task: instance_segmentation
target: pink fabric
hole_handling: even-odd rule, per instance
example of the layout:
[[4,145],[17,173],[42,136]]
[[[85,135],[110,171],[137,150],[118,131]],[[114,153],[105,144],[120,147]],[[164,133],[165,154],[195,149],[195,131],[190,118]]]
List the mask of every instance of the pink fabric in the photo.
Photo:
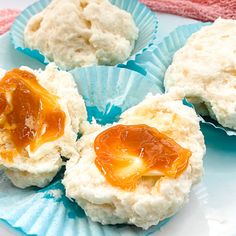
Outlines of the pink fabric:
[[5,10],[0,10],[0,35],[6,32],[10,29],[11,25],[13,22],[15,18],[20,12],[19,10],[15,10],[7,9]]
[[139,0],[148,6],[155,11],[165,12],[169,13],[188,17],[196,19],[203,21],[213,21],[219,17],[230,19],[236,19],[236,0]]

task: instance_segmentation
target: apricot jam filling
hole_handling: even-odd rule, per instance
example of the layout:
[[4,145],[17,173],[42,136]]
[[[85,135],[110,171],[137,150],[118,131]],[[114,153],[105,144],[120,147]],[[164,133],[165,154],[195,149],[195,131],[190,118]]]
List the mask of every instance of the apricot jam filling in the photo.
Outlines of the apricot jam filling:
[[192,155],[191,151],[182,147],[170,138],[156,129],[146,125],[117,125],[104,131],[97,136],[94,142],[94,148],[96,155],[95,163],[97,167],[111,185],[127,190],[133,190],[136,186],[139,180],[144,176],[151,176],[155,175],[160,176],[167,176],[172,178],[176,178],[182,174],[186,169],[188,165],[190,156]]
[[13,153],[21,153],[29,144],[30,151],[34,151],[41,145],[47,142],[54,141],[64,134],[65,121],[66,117],[64,112],[61,109],[58,102],[58,97],[50,93],[39,84],[34,74],[20,69],[14,69],[6,73],[4,77],[0,81],[0,128],[7,132],[9,134],[10,140],[14,148],[10,150],[0,150],[0,157],[7,159],[12,158]]

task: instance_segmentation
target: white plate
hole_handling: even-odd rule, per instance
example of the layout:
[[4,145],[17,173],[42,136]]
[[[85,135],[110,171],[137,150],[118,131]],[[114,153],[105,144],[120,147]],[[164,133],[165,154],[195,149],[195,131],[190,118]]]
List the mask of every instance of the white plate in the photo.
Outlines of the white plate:
[[[175,216],[165,225],[161,228],[161,232],[157,232],[157,236],[181,236],[185,235],[198,236],[226,236],[236,235],[235,218],[236,220],[236,192],[235,188],[236,184],[236,137],[229,137],[222,132],[207,126],[202,126],[205,137],[207,146],[207,154],[205,158],[205,175],[201,184],[195,186],[192,192],[189,203]],[[29,66],[33,68],[37,68],[42,67],[42,64],[14,50],[13,49],[9,40],[9,34],[0,37],[0,68],[9,69],[23,65]],[[159,40],[176,26],[186,23],[190,23],[194,21],[186,21],[185,19],[173,16],[161,15],[160,18],[160,35]],[[12,234],[6,233],[0,229],[0,236],[16,235]]]

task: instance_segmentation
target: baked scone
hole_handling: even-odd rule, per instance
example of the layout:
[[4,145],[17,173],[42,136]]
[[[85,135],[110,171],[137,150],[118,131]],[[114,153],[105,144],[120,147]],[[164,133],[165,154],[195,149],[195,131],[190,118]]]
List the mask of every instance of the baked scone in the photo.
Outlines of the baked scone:
[[219,122],[222,126],[234,129],[236,129],[236,72],[236,46],[235,42],[236,38],[236,20],[217,19],[212,25],[204,27],[196,33],[191,36],[183,48],[176,52],[172,63],[169,67],[165,75],[165,81],[164,81],[166,90],[170,92],[174,90],[182,91],[191,103],[193,103],[198,113],[205,116],[209,116]]
[[77,91],[76,85],[71,74],[58,70],[52,63],[46,67],[45,71],[38,70],[33,70],[27,67],[22,67],[8,72],[1,70],[0,76],[0,165],[2,165],[6,174],[15,186],[22,188],[33,186],[43,187],[51,181],[63,164],[61,156],[68,158],[79,156],[75,146],[77,134],[81,129],[82,123],[86,122],[87,116],[85,105],[83,100]]
[[43,11],[37,14],[30,19],[25,29],[24,36],[25,45],[30,48],[37,49],[51,61],[53,61],[62,68],[67,69],[89,65],[96,64],[113,65],[124,62],[130,55],[134,47],[135,42],[138,37],[139,30],[136,26],[131,14],[113,5],[107,0],[53,0]]
[[[203,168],[202,161],[205,151],[204,139],[200,130],[198,118],[194,110],[183,105],[180,100],[176,100],[175,96],[167,94],[147,97],[144,101],[123,113],[119,122],[94,133],[83,136],[78,143],[80,158],[72,159],[67,162],[66,171],[63,181],[67,197],[75,200],[92,220],[105,224],[115,224],[128,223],[146,229],[162,220],[175,214],[187,201],[192,184],[196,183],[201,179]],[[153,163],[159,167],[155,169]],[[178,157],[174,162],[172,158]]]

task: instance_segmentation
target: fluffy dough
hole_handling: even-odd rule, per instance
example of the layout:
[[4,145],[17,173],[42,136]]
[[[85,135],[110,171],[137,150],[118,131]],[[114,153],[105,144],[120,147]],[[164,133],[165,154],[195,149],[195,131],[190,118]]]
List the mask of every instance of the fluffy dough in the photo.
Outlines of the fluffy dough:
[[199,31],[191,36],[184,47],[178,51],[175,55],[172,63],[168,69],[165,76],[165,87],[168,91],[181,90],[190,101],[194,104],[197,111],[203,115],[209,115],[216,120],[222,125],[229,128],[236,129],[236,43],[236,20],[231,20],[217,19],[213,25],[204,27]]
[[138,30],[132,18],[131,14],[113,5],[107,0],[53,0],[44,10],[31,18],[26,26],[24,35],[25,45],[31,48],[40,50],[49,60],[53,61],[65,69],[69,69],[94,64],[98,64],[113,65],[124,62],[130,55],[134,47],[135,41],[138,37]]
[[[62,109],[66,115],[66,121],[64,135],[55,141],[46,143],[41,146],[34,152],[30,152],[29,147],[26,147],[23,154],[15,157],[12,163],[0,158],[0,165],[3,165],[6,174],[16,187],[24,188],[30,186],[34,186],[43,187],[49,183],[54,177],[63,164],[61,156],[68,158],[77,157],[78,153],[75,147],[78,132],[80,131],[87,118],[87,114],[84,102],[82,98],[77,91],[76,85],[71,74],[58,70],[52,63],[43,71],[32,70],[27,67],[21,67],[21,69],[26,70],[36,75],[39,84],[52,93],[57,95],[59,97],[58,101]],[[10,138],[4,130],[0,130],[0,148],[8,147],[9,148],[11,144]],[[4,76],[3,71],[0,71],[1,78]]]
[[202,161],[205,151],[204,139],[200,130],[198,117],[195,112],[191,108],[184,106],[180,100],[175,100],[175,96],[169,95],[159,95],[148,97],[138,105],[126,111],[121,117],[119,123],[126,124],[146,124],[156,128],[170,137],[185,148],[189,148],[192,152],[189,165],[185,172],[179,177],[175,179],[164,177],[146,177],[141,180],[135,190],[130,192],[111,186],[97,168],[94,162],[96,156],[93,147],[94,140],[99,133],[103,131],[106,127],[92,134],[84,135],[78,143],[78,146],[81,158],[71,159],[67,164],[65,176],[63,180],[66,190],[66,195],[70,198],[75,199],[78,204],[84,209],[86,213],[93,221],[97,221],[103,224],[117,224],[124,223],[133,224],[139,227],[146,229],[162,220],[175,214],[187,201],[190,190],[193,183],[197,183],[201,177],[203,168]]

